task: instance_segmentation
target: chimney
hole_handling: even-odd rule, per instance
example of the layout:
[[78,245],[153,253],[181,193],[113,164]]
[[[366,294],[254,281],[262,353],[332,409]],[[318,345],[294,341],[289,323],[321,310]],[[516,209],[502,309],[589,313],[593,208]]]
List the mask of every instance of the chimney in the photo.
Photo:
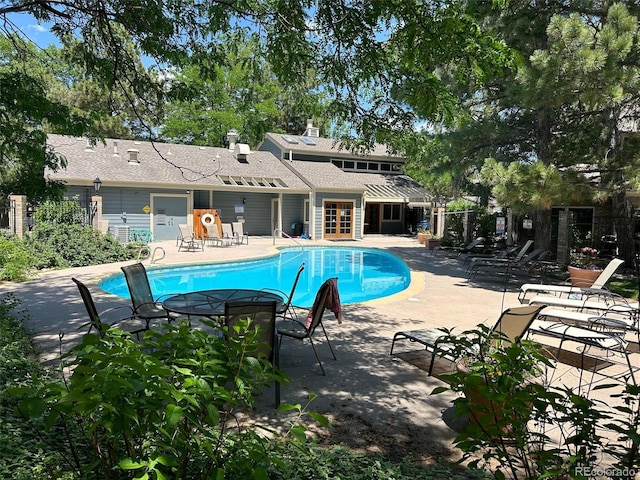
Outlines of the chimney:
[[238,138],[238,134],[236,130],[229,130],[227,134],[227,139],[229,143],[229,151],[235,151],[236,143]]

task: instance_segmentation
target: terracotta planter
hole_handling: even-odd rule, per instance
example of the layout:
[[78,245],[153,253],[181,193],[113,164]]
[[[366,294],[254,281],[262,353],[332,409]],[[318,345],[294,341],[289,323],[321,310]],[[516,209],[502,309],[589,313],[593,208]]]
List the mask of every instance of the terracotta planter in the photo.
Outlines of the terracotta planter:
[[602,273],[602,269],[589,269],[576,267],[572,266],[568,266],[568,270],[572,286],[578,287],[585,288],[591,287],[593,283],[598,277]]
[[429,250],[432,250],[437,247],[441,246],[441,239],[426,238],[425,245]]
[[425,243],[428,238],[428,234],[426,233],[418,233],[417,235],[417,239],[420,244],[425,244]]

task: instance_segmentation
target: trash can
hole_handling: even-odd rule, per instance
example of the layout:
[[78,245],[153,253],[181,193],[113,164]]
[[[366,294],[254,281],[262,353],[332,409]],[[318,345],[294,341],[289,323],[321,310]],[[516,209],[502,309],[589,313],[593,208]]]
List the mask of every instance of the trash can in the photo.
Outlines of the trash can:
[[303,224],[301,223],[297,223],[297,222],[293,224],[294,230],[294,236],[301,236],[303,231]]

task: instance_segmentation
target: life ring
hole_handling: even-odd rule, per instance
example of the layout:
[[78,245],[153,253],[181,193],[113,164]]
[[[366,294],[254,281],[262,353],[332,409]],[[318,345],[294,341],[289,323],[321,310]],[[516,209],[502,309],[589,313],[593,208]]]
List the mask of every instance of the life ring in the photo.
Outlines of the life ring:
[[215,223],[215,218],[212,214],[208,213],[205,214],[201,216],[201,223],[205,226],[210,225]]

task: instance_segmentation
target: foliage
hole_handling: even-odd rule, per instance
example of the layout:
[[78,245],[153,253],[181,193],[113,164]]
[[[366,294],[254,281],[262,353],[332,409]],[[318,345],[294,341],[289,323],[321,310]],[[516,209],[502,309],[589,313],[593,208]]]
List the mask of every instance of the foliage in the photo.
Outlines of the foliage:
[[0,233],[0,280],[7,280],[17,282],[24,281],[30,277],[36,262],[35,254],[22,242],[18,241],[15,237],[10,237]]
[[590,269],[600,269],[600,265],[596,262],[596,258],[598,254],[598,250],[594,248],[590,247],[583,247],[578,249],[572,249],[571,256],[570,264],[577,267],[581,268]]
[[[546,368],[554,368],[541,344],[525,340],[514,343],[507,342],[501,333],[491,331],[481,324],[477,329],[467,331],[457,336],[448,333],[440,347],[457,359],[466,359],[466,367],[441,377],[448,385],[436,388],[434,394],[451,391],[464,395],[453,400],[457,416],[465,415],[472,420],[464,431],[456,437],[455,443],[463,452],[462,461],[470,460],[469,466],[489,468],[496,479],[586,478],[585,467],[596,470],[602,467],[613,467],[620,473],[613,478],[622,478],[629,469],[637,468],[640,457],[637,428],[640,421],[640,412],[637,395],[638,387],[632,384],[621,383],[601,385],[595,389],[610,389],[610,401],[589,398],[586,394],[570,387],[545,384],[543,374]],[[616,465],[606,464],[602,452],[610,453]],[[619,436],[613,441],[604,434],[605,430],[616,432]],[[623,397],[623,402],[611,400]]]

